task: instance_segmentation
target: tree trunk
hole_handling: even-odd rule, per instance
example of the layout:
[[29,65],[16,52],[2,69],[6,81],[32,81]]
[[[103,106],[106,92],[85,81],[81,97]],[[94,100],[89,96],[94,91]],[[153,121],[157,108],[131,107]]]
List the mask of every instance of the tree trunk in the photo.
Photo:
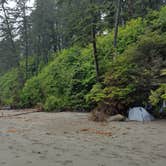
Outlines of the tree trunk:
[[116,17],[115,20],[115,24],[114,37],[114,46],[116,49],[117,46],[117,42],[118,32],[119,20],[120,16],[120,12],[121,8],[120,10],[121,6],[121,0],[118,0],[117,7]]
[[94,60],[96,73],[96,81],[99,82],[99,70],[98,57],[97,53],[96,38],[96,34],[95,30],[96,32],[95,27],[96,26],[92,25],[92,37],[93,51]]
[[[93,52],[94,60],[96,75],[96,81],[99,82],[99,70],[98,55],[97,51],[96,36],[96,27],[95,22],[96,24],[95,18],[95,14],[92,8],[91,15],[92,19],[91,24],[92,24],[91,28],[92,38]],[[93,6],[93,0],[90,0],[90,5]]]
[[24,31],[24,36],[25,40],[24,38],[25,42],[24,40],[25,44],[25,52],[26,64],[25,68],[26,66],[26,78],[25,78],[27,81],[28,77],[28,58],[29,52],[28,45],[28,41],[27,26],[26,11],[26,5],[24,1],[23,12],[23,17]]
[[134,17],[133,16],[134,11],[133,6],[133,2],[134,4],[133,0],[128,0],[128,13],[130,18]]

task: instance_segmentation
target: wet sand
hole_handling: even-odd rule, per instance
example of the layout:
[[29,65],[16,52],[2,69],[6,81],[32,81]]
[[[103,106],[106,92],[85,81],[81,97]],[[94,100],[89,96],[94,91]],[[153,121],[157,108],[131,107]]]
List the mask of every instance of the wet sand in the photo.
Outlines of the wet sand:
[[[85,113],[40,113],[42,112],[26,114],[16,116],[12,116],[21,112],[16,111],[0,111],[0,166],[140,166],[166,166],[166,121],[163,120],[146,123],[132,122],[122,122],[100,123],[91,122],[88,119],[89,114]],[[32,110],[24,110],[26,112]]]

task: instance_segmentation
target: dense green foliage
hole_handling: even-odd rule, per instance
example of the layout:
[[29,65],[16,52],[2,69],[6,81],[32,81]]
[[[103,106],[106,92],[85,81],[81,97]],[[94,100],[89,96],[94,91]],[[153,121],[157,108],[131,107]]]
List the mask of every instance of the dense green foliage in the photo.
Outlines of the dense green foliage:
[[44,102],[47,110],[51,110],[48,107],[49,103],[54,109],[57,108],[65,109],[70,107],[79,109],[86,107],[84,96],[92,88],[92,84],[95,82],[95,78],[93,66],[93,61],[91,55],[90,57],[91,51],[90,49],[82,49],[78,47],[74,47],[64,51],[56,55],[53,61],[38,74],[38,76],[31,79],[27,81],[23,89],[21,97],[21,102],[22,106],[27,107],[33,106],[39,102]]
[[[0,75],[13,67],[18,66],[20,58],[24,57],[26,60],[25,69],[26,67],[25,80],[29,77],[28,73],[30,68],[29,63],[30,57],[35,57],[35,70],[38,71],[39,65],[41,63],[48,63],[49,59],[53,52],[56,52],[66,48],[72,47],[76,43],[82,46],[86,46],[93,41],[91,32],[93,28],[96,34],[101,34],[105,31],[111,32],[117,20],[115,18],[118,6],[117,4],[118,0],[48,0],[0,0],[0,38],[1,36],[0,45]],[[159,10],[166,2],[165,0],[119,0],[122,3],[119,7],[119,25],[124,26],[127,22],[133,18],[141,17],[145,17],[149,10]],[[165,16],[163,12],[162,21]],[[34,1],[34,5],[30,3]]]
[[166,84],[161,85],[157,90],[151,92],[150,100],[153,106],[159,106],[163,103],[160,103],[164,100],[166,100]]
[[[21,67],[25,74],[25,68],[23,68],[25,62],[23,59],[21,62],[20,68],[11,70],[0,78],[0,100],[2,105],[16,105],[23,108],[28,107],[34,107],[41,103],[46,111],[61,110],[90,110],[94,108],[98,105],[106,105],[106,108],[110,110],[123,111],[128,109],[129,107],[139,105],[145,105],[150,102],[155,107],[159,107],[162,101],[166,99],[166,76],[165,72],[166,66],[166,18],[165,20],[166,7],[164,7],[159,11],[150,11],[149,13],[144,19],[140,18],[130,20],[125,26],[119,26],[118,43],[116,48],[113,47],[114,36],[112,31],[106,35],[98,34],[97,39],[97,49],[100,72],[100,82],[96,82],[96,78],[94,63],[92,44],[89,44],[85,47],[81,47],[79,43],[69,48],[52,54],[51,59],[48,64],[41,68],[38,73],[33,71],[32,67],[30,71],[30,78],[20,86],[19,81],[20,75],[19,73]],[[32,58],[28,63],[35,66],[35,60]]]
[[[23,106],[26,107],[33,106],[39,102],[45,103],[44,105],[46,110],[50,110],[49,105],[55,109],[75,109],[80,110],[94,108],[95,104],[88,96],[90,91],[95,83],[95,70],[93,66],[92,50],[90,46],[85,49],[74,47],[70,49],[65,50],[55,56],[54,60],[45,68],[41,72],[37,77],[31,79],[26,83],[22,93],[23,93],[21,100]],[[116,52],[122,53],[128,45],[136,41],[137,41],[138,36],[144,33],[145,26],[143,20],[139,18],[137,20],[133,20],[128,23],[125,28],[120,28],[119,40],[123,44],[121,48],[119,44]],[[106,36],[98,38],[98,45],[101,77],[108,70],[112,60],[115,55],[115,50],[112,46],[113,41],[113,37],[112,32]],[[35,93],[31,92],[33,90],[32,85],[34,85]],[[39,81],[40,85],[35,86]]]
[[[166,8],[162,8],[160,12],[153,11],[149,13],[144,21],[145,28],[142,27],[143,36],[141,33],[137,34],[137,40],[134,40],[134,37],[124,38],[121,39],[119,35],[119,42],[125,39],[125,41],[120,44],[120,48],[116,48],[118,50],[122,49],[120,56],[116,56],[111,62],[109,69],[104,78],[104,81],[99,84],[95,85],[87,97],[91,99],[94,103],[102,103],[102,106],[105,105],[107,110],[116,111],[122,111],[127,110],[129,107],[142,105],[144,106],[150,103],[159,110],[159,107],[161,107],[166,94],[165,89],[166,76],[165,72],[166,64],[166,42],[165,19],[163,16],[166,10]],[[128,31],[124,27],[124,35],[128,34],[135,34],[134,28]],[[139,26],[135,29],[139,30],[141,26]],[[125,44],[132,40],[129,45]],[[127,46],[123,48],[123,43]],[[101,107],[99,104],[99,108]]]
[[[146,35],[141,36],[137,43],[129,46],[123,54],[117,57],[112,61],[109,72],[106,74],[105,79],[103,83],[104,87],[102,92],[100,88],[99,95],[97,92],[95,99],[93,95],[92,96],[97,102],[101,97],[101,102],[105,102],[108,105],[113,109],[124,110],[132,106],[141,105],[150,102],[148,97],[150,94],[150,90],[155,89],[158,85],[166,83],[162,76],[160,79],[160,73],[162,69],[166,67],[166,61],[165,57],[166,53],[166,34],[161,36],[156,33],[149,33]],[[162,97],[156,100],[159,100],[165,96],[163,93],[159,94]],[[91,92],[93,94],[96,88],[96,85]]]
[[3,104],[7,105],[11,105],[11,106],[15,104],[15,102],[18,102],[19,90],[20,90],[18,78],[18,70],[16,69],[14,69],[12,70],[1,77],[0,82],[0,103]]

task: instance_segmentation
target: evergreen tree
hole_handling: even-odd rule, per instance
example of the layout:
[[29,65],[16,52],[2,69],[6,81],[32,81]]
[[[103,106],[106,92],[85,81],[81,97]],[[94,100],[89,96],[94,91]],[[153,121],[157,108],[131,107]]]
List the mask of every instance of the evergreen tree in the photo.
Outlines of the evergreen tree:
[[[18,65],[19,61],[18,46],[16,42],[15,43],[16,31],[16,21],[14,13],[15,11],[8,5],[8,1],[6,0],[1,0],[0,3],[0,9],[1,13],[0,18],[1,22],[0,27],[0,31],[1,41],[2,45],[0,45],[2,51],[3,49],[6,54],[8,51],[7,58],[9,58],[9,62],[11,61],[10,65],[13,67],[13,66]],[[6,48],[4,47],[6,44]],[[2,53],[3,55],[3,50]],[[6,49],[8,50],[5,50]]]
[[54,47],[55,37],[54,38],[55,32],[55,9],[55,1],[53,0],[46,0],[48,1],[42,0],[36,0],[35,3],[35,9],[32,14],[32,27],[33,39],[35,51],[38,57],[38,59],[43,59],[44,63],[48,63],[50,53],[53,51],[54,51]]
[[28,0],[15,0],[16,2],[16,10],[17,26],[18,32],[17,32],[19,36],[20,50],[24,56],[25,58],[25,74],[26,80],[28,77],[28,59],[30,55],[31,52],[32,54],[31,47],[31,19],[29,14],[32,10],[31,7],[27,6],[27,4]]

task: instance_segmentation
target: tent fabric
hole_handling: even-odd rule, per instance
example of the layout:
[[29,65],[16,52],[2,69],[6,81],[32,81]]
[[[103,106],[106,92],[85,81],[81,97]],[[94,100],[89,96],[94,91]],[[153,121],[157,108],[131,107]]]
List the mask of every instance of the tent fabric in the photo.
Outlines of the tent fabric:
[[163,108],[166,108],[166,101],[164,99],[163,104]]
[[140,122],[146,121],[150,121],[154,120],[154,117],[143,108],[141,107],[135,107],[129,110],[129,114],[128,119],[132,121],[142,121]]
[[165,108],[166,108],[166,101],[164,100],[162,105],[159,111],[159,113],[163,113]]

